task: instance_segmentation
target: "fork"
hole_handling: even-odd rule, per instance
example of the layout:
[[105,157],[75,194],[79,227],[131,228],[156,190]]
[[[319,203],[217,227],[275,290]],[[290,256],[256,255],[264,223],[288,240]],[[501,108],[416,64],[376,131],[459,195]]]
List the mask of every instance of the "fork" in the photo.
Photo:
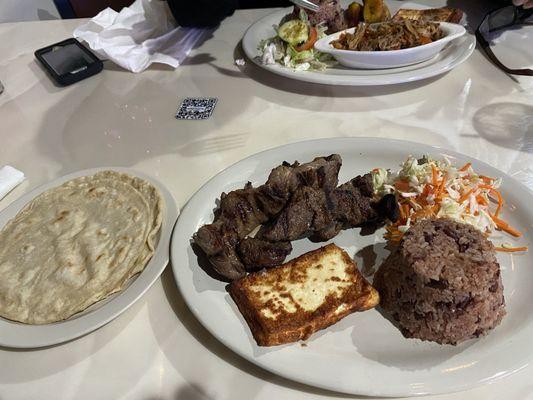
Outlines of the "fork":
[[319,10],[319,6],[311,1],[309,0],[290,0],[292,3],[300,7],[311,11],[316,12]]

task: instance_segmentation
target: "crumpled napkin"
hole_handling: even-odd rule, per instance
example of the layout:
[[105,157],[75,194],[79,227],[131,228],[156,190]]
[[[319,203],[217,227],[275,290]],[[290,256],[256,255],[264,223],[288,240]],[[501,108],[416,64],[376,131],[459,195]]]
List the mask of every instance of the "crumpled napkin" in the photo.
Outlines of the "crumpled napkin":
[[24,173],[8,165],[0,168],[0,201],[4,197],[13,189],[22,182],[25,178]]
[[73,33],[74,37],[85,41],[96,54],[105,59],[109,59],[124,68],[133,72],[141,72],[154,63],[161,63],[170,65],[175,68],[186,58],[190,51],[204,36],[209,31],[205,29],[177,27],[166,1],[156,0],[137,0],[129,7],[125,7],[119,13],[110,8],[105,9],[88,22],[76,28]]

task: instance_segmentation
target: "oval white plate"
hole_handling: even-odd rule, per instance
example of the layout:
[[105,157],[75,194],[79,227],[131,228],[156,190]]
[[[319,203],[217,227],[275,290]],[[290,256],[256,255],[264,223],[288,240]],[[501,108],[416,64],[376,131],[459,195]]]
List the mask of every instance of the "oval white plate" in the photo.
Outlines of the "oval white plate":
[[[213,335],[235,352],[254,363],[276,374],[310,385],[346,393],[379,396],[403,396],[442,393],[463,390],[506,376],[526,366],[532,356],[531,338],[533,334],[533,267],[533,252],[517,255],[499,254],[508,312],[501,325],[484,338],[469,341],[456,347],[434,344],[406,338],[377,310],[352,314],[329,328],[312,335],[304,348],[299,343],[262,349],[256,345],[244,320],[226,291],[224,283],[213,279],[202,270],[190,245],[191,235],[203,224],[212,222],[215,201],[223,191],[241,188],[248,180],[255,184],[264,183],[270,171],[284,160],[306,162],[319,155],[338,153],[344,158],[339,181],[344,182],[357,175],[365,173],[378,166],[395,169],[410,154],[417,156],[428,154],[439,158],[444,154],[460,165],[470,160],[478,173],[503,177],[502,192],[508,204],[503,215],[514,226],[524,232],[524,237],[514,242],[522,245],[529,244],[533,225],[533,193],[509,176],[484,163],[455,152],[412,142],[372,138],[336,138],[295,143],[256,154],[233,165],[210,180],[191,198],[183,210],[174,230],[171,248],[173,271],[180,290],[192,312]],[[343,232],[332,240],[353,255],[365,247],[374,245],[377,255],[376,266],[386,254],[381,230],[370,236],[360,236],[358,228]],[[295,242],[291,258],[321,246],[304,239]],[[358,255],[356,259],[360,268],[364,264]],[[514,241],[506,237],[499,240]]]
[[[258,66],[275,74],[301,81],[330,85],[367,86],[386,85],[418,81],[442,74],[454,68],[467,60],[475,49],[476,41],[474,35],[468,34],[453,41],[433,58],[427,61],[404,67],[377,70],[348,68],[341,65],[337,65],[322,71],[295,71],[277,64],[273,65],[263,65],[259,58],[258,46],[261,41],[276,35],[272,25],[277,25],[283,17],[291,11],[290,7],[272,13],[255,22],[246,32],[242,40],[242,47],[247,57]],[[413,3],[387,2],[393,14],[401,4],[403,8],[429,8]],[[345,0],[341,3],[346,7],[350,1]]]
[[93,305],[88,309],[64,321],[42,325],[31,325],[19,323],[0,318],[0,346],[19,348],[34,348],[52,345],[71,340],[93,331],[111,321],[127,309],[146,292],[160,275],[168,263],[170,238],[172,230],[178,215],[178,209],[172,196],[165,186],[155,179],[132,169],[116,167],[87,169],[70,174],[38,187],[15,201],[0,213],[0,228],[16,215],[27,203],[41,193],[51,188],[56,187],[67,181],[78,177],[90,175],[103,170],[112,170],[137,176],[148,181],[160,190],[165,203],[162,225],[159,240],[154,254],[146,266],[142,273],[129,280],[127,288]]
[[386,51],[359,51],[336,49],[330,43],[339,38],[342,33],[353,33],[356,28],[351,28],[335,33],[317,41],[314,46],[316,50],[330,54],[341,64],[351,68],[376,69],[391,68],[395,68],[419,63],[430,59],[434,57],[451,41],[464,35],[466,31],[463,25],[441,22],[440,27],[444,35],[442,38],[431,43],[415,47],[405,49]]

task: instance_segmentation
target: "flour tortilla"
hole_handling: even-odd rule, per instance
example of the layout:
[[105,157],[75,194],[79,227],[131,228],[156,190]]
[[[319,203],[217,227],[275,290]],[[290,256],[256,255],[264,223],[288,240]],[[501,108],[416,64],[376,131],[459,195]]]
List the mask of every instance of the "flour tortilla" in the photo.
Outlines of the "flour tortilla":
[[52,323],[66,319],[115,292],[120,290],[129,278],[142,271],[154,252],[162,220],[163,200],[158,190],[147,181],[125,174],[112,171],[104,171],[96,174],[71,180],[60,186],[42,193],[26,206],[0,232],[0,315],[11,320],[32,324]]

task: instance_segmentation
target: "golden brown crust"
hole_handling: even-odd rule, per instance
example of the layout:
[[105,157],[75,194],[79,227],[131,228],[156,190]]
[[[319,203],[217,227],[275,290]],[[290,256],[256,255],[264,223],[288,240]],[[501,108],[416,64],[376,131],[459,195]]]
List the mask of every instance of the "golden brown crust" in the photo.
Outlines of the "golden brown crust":
[[407,19],[410,20],[433,21],[459,23],[462,18],[463,14],[462,10],[455,8],[444,7],[440,8],[436,8],[423,10],[409,9],[401,9],[393,16],[393,21],[399,21]]
[[[331,244],[305,254],[287,263],[264,272],[254,273],[233,282],[228,286],[229,293],[247,322],[258,345],[263,346],[272,346],[306,339],[315,332],[331,325],[353,312],[375,307],[379,301],[379,296],[376,290],[365,280],[348,254],[334,244]],[[344,279],[334,275],[329,276],[329,281],[339,284],[336,291],[327,294],[318,307],[312,310],[304,309],[287,289],[287,285],[295,285],[307,283],[306,290],[320,289],[309,284],[308,272],[312,267],[315,271],[337,265],[333,263],[329,266],[323,262],[327,256],[340,258],[345,274]],[[280,298],[286,299],[292,309],[288,311],[280,302]],[[272,290],[278,297],[265,299],[264,295],[269,295]],[[257,287],[269,288],[259,293]],[[265,317],[265,310],[273,317]],[[322,283],[315,278],[317,285]]]

